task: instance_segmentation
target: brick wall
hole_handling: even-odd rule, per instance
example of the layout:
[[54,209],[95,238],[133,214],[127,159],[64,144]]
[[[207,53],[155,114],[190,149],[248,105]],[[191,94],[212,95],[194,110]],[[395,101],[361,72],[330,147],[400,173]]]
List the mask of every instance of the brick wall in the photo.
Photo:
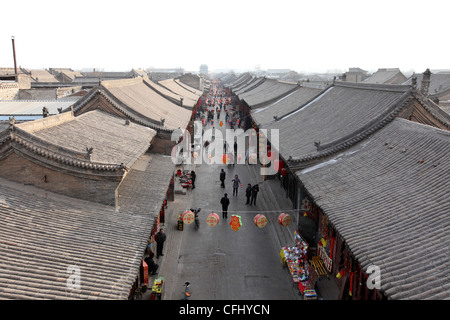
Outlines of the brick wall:
[[54,170],[33,162],[15,153],[11,153],[6,159],[0,160],[0,176],[8,180],[35,186],[42,189],[76,198],[104,204],[114,206],[115,202],[115,190],[118,186],[122,177],[118,172],[117,176],[108,178],[96,176],[86,176],[84,177],[71,174],[61,171]]
[[4,82],[0,81],[0,100],[13,100],[17,99],[19,92],[19,87],[17,82]]

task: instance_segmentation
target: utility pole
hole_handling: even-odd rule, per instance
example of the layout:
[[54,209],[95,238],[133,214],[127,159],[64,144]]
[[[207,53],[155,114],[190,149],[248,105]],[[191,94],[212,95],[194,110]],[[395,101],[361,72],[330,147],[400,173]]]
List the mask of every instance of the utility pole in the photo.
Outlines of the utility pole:
[[18,75],[17,68],[16,60],[15,45],[15,40],[14,36],[11,37],[12,41],[13,53],[14,63],[14,65],[15,75],[17,79],[17,73]]

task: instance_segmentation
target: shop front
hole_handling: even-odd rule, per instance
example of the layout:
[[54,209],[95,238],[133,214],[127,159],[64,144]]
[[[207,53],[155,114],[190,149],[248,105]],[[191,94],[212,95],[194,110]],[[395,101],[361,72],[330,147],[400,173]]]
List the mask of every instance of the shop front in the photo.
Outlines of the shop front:
[[315,282],[316,276],[308,260],[309,252],[309,245],[296,230],[294,237],[295,239],[295,245],[290,247],[286,246],[281,249],[280,255],[283,265],[287,267],[292,278],[293,285],[297,288],[305,300],[310,300],[317,299],[317,295],[315,289]]

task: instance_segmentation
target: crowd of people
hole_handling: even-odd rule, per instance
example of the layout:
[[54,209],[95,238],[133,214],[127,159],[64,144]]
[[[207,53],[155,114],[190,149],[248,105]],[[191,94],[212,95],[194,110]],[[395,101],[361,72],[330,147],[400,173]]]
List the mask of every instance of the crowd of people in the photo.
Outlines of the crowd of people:
[[[224,120],[226,125],[222,128],[229,128],[233,129],[240,128],[242,123],[240,113],[236,111],[231,98],[228,93],[217,85],[213,84],[206,96],[204,102],[196,115],[197,119],[202,119],[203,126],[211,125],[213,132],[212,138],[214,139],[214,130],[217,125],[213,124],[216,118],[218,124],[221,118],[221,114],[225,112]],[[256,200],[259,189],[259,184],[248,184],[245,191],[246,200],[245,205],[256,205]],[[237,160],[237,143],[235,140],[233,148],[227,141],[224,141],[223,154],[232,157],[232,153],[234,150],[234,158],[230,165],[234,166]],[[225,193],[220,201],[222,208],[222,217],[226,220],[228,212],[228,208],[230,204],[230,198],[228,197],[228,193]],[[232,195],[237,197],[239,188],[242,188],[242,184],[238,175],[234,175],[234,177],[231,181],[233,190]],[[225,189],[226,173],[222,167],[219,176],[221,187]],[[209,141],[205,141],[205,147],[209,146]],[[191,175],[195,176],[195,172],[191,172]]]
[[203,126],[205,126],[209,123],[214,124],[214,120],[215,118],[218,122],[222,113],[225,114],[224,118],[224,122],[225,128],[241,128],[242,122],[242,118],[241,113],[236,111],[235,105],[233,104],[232,99],[226,92],[222,90],[217,86],[212,86],[210,90],[206,95],[204,104],[198,109],[196,113],[195,118],[202,121]]

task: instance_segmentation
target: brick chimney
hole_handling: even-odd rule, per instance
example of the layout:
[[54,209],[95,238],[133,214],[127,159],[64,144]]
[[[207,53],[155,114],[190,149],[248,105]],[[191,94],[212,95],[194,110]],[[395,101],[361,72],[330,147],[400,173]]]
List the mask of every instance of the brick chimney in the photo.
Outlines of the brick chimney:
[[429,69],[427,68],[425,72],[423,72],[423,76],[421,84],[421,93],[425,96],[427,96],[428,95],[430,82],[431,77],[431,73]]

